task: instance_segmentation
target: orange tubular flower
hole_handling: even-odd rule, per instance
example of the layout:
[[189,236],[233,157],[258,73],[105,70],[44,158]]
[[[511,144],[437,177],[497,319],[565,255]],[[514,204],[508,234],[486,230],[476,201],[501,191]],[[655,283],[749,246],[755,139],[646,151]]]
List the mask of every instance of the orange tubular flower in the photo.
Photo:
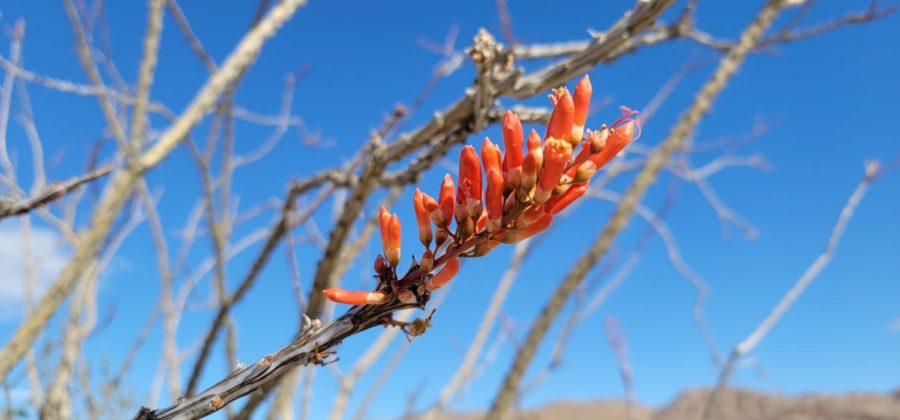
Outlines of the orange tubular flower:
[[572,97],[564,87],[557,95],[557,101],[549,121],[545,138],[550,139],[568,140],[572,131],[572,127],[574,122],[575,106]]
[[455,202],[455,188],[452,176],[448,174],[446,174],[441,185],[438,201],[439,209],[431,211],[431,218],[436,226],[443,229],[447,229],[454,212]]
[[458,257],[454,257],[447,261],[443,268],[433,277],[426,282],[426,290],[433,291],[441,287],[453,279],[458,272],[460,267]]
[[585,125],[589,108],[592,91],[592,86],[589,78],[586,74],[575,87],[573,100],[574,104],[574,115],[573,126],[571,131],[570,138],[574,143],[579,143],[582,139]]
[[549,213],[545,213],[533,223],[522,229],[512,230],[508,231],[501,241],[508,244],[516,243],[535,235],[546,229],[551,223],[554,215]]
[[490,168],[487,173],[487,187],[485,197],[485,203],[487,210],[487,221],[485,227],[487,231],[492,233],[496,231],[501,227],[503,208],[503,178],[499,171],[494,168]]
[[634,122],[629,121],[615,130],[610,130],[604,146],[600,152],[592,154],[588,158],[596,167],[595,171],[604,166],[613,158],[631,141],[634,131]]
[[572,152],[572,146],[566,141],[556,138],[549,138],[544,145],[543,156],[544,163],[539,177],[536,190],[534,196],[534,201],[539,204],[547,201],[554,189],[558,184],[568,162]]
[[475,150],[472,146],[468,145],[463,148],[461,153],[459,165],[459,185],[456,199],[458,204],[463,207],[470,217],[477,219],[480,215],[482,210],[481,205],[482,189],[481,166]]
[[[382,245],[382,249],[385,250],[388,248],[388,234],[391,215],[386,208],[382,206],[379,213],[379,220],[380,234]],[[386,257],[386,251],[385,254]]]
[[565,193],[554,197],[545,203],[544,210],[548,213],[556,215],[577,199],[584,195],[588,187],[588,182],[583,182],[571,186]]
[[510,186],[514,187],[518,186],[521,175],[521,167],[524,159],[523,148],[523,128],[519,116],[508,110],[503,119],[502,128],[505,153],[502,163],[502,171]]
[[428,249],[433,238],[433,236],[430,221],[429,213],[426,208],[424,201],[426,196],[417,188],[414,194],[413,204],[419,230],[419,237],[422,244]]
[[334,302],[353,305],[364,305],[369,304],[374,305],[378,305],[386,303],[390,301],[390,296],[386,293],[379,291],[374,292],[362,291],[350,291],[338,288],[323,289],[323,294],[330,300]]
[[550,98],[553,109],[544,137],[534,130],[524,137],[522,121],[514,112],[506,112],[502,120],[503,151],[489,138],[484,138],[479,151],[467,145],[460,151],[458,179],[448,174],[443,178],[437,199],[417,189],[412,197],[420,242],[425,246],[419,261],[414,258],[405,275],[397,275],[401,254],[401,227],[399,217],[382,207],[378,216],[383,252],[375,258],[374,267],[378,283],[374,292],[352,291],[336,288],[323,290],[324,296],[335,302],[357,305],[395,304],[420,305],[427,303],[429,293],[446,285],[460,272],[460,258],[485,256],[502,243],[518,243],[542,232],[552,224],[554,217],[587,193],[590,179],[640,134],[642,121],[638,112],[622,106],[620,118],[608,126],[603,124],[597,131],[585,130],[593,87],[588,76],[579,80],[572,93],[564,87],[554,90]]

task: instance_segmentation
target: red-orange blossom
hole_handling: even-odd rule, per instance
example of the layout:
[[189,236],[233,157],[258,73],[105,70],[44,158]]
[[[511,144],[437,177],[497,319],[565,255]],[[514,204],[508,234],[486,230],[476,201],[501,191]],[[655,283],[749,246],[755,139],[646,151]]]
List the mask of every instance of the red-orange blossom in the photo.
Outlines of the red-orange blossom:
[[[482,142],[480,154],[469,144],[461,150],[457,183],[449,173],[444,177],[437,200],[416,188],[413,200],[420,241],[425,248],[422,257],[403,278],[396,277],[400,257],[400,220],[382,207],[379,216],[383,253],[376,258],[374,267],[380,281],[376,291],[352,291],[336,288],[325,289],[323,293],[332,301],[355,305],[384,304],[395,298],[407,304],[417,300],[412,290],[430,292],[448,283],[459,272],[459,258],[483,256],[500,244],[519,242],[544,230],[552,223],[553,217],[585,193],[591,178],[639,134],[640,124],[637,112],[628,110],[610,128],[604,125],[597,131],[584,131],[592,90],[588,76],[583,76],[571,95],[566,88],[556,89],[550,97],[554,108],[542,142],[539,134],[532,129],[526,142],[521,121],[515,113],[507,112],[502,122],[504,153],[488,137]],[[580,145],[578,154],[572,152]]]

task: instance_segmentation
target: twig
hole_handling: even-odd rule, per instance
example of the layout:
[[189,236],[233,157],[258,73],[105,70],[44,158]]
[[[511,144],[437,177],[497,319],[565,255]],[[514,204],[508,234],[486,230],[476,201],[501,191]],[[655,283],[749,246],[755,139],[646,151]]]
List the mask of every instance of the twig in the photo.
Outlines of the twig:
[[708,419],[712,414],[715,407],[717,395],[726,384],[739,358],[752,352],[821,272],[831,261],[844,232],[857,207],[872,183],[880,175],[880,168],[878,163],[873,161],[866,165],[864,178],[859,182],[842,209],[830,233],[825,249],[802,274],[793,285],[782,297],[765,318],[751,333],[734,347],[720,371],[715,388],[710,394],[705,407],[703,418]]
[[[76,49],[83,68],[89,79],[98,91],[98,99],[108,127],[112,130],[113,138],[119,145],[120,149],[130,157],[134,157],[134,151],[129,147],[126,134],[121,122],[117,116],[111,98],[106,94],[107,90],[92,57],[91,47],[88,41],[78,12],[72,0],[62,0],[76,40]],[[135,102],[143,102],[140,98]]]
[[0,197],[0,219],[12,216],[19,216],[30,212],[38,208],[46,205],[76,190],[81,186],[104,176],[110,173],[112,169],[109,165],[83,175],[75,177],[60,183],[51,183],[44,191],[37,195],[21,201],[3,197]]
[[159,306],[163,319],[163,359],[168,366],[169,393],[172,398],[177,398],[180,392],[180,371],[177,358],[177,340],[174,308],[172,299],[173,293],[173,275],[169,265],[169,254],[168,247],[163,230],[163,226],[154,201],[147,186],[146,181],[141,181],[139,185],[139,194],[145,208],[157,258],[157,263],[160,279],[160,299]]
[[764,32],[787,5],[779,0],[770,0],[743,33],[738,44],[726,54],[708,82],[700,90],[689,108],[649,158],[644,168],[627,190],[621,202],[598,237],[567,274],[533,325],[524,343],[520,348],[497,396],[487,416],[491,420],[500,420],[515,400],[521,379],[534,356],[538,346],[570,295],[582,281],[587,273],[606,253],[612,245],[613,241],[624,228],[635,208],[649,187],[674,153],[689,136],[697,124]]
[[[330,418],[333,420],[340,420],[344,417],[344,413],[352,391],[357,381],[378,359],[384,352],[394,339],[401,328],[388,328],[382,332],[359,359],[350,371],[341,378],[339,385],[339,391],[334,400]],[[394,320],[401,322],[406,322],[413,316],[413,311],[409,310],[400,313]]]
[[634,403],[634,397],[632,367],[629,359],[626,339],[623,332],[620,324],[616,318],[612,316],[607,316],[605,324],[605,333],[607,341],[617,360],[621,378],[626,395],[627,415],[628,419],[633,419],[632,415]]
[[295,189],[291,189],[284,202],[280,217],[270,232],[263,247],[248,273],[237,289],[225,299],[221,301],[219,308],[212,324],[208,330],[196,362],[189,378],[185,393],[189,395],[193,395],[211,349],[220,329],[224,324],[233,305],[240,301],[254,283],[263,268],[277,245],[288,230],[291,223],[290,219],[294,209],[297,194]]
[[215,72],[217,68],[215,62],[207,53],[199,40],[194,34],[186,17],[176,0],[167,0],[166,3],[170,13],[174,19],[177,26],[189,45],[191,49],[201,62],[210,74]]
[[493,330],[493,326],[508,293],[517,277],[521,266],[533,245],[530,239],[516,244],[510,264],[504,273],[496,289],[477,329],[476,334],[465,354],[462,361],[451,379],[444,387],[434,405],[422,416],[422,420],[432,419],[441,413],[456,394],[459,388],[468,381],[473,373],[473,369],[478,358],[481,354],[489,334]]

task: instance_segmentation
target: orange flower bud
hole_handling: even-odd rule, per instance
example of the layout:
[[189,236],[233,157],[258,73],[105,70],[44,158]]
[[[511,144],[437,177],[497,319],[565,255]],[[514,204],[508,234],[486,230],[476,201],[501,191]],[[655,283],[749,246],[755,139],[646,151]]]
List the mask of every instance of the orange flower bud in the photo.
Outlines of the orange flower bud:
[[421,261],[419,263],[421,272],[426,273],[430,273],[433,269],[434,260],[434,256],[433,252],[428,248],[423,254]]
[[419,238],[423,245],[428,248],[433,238],[429,214],[424,203],[425,195],[417,188],[414,194],[414,208],[419,230]]
[[456,199],[457,203],[465,209],[471,217],[477,219],[481,213],[482,182],[481,173],[481,166],[477,154],[472,146],[468,145],[462,148],[459,165],[459,185]]
[[475,232],[475,220],[464,210],[457,208],[457,229],[456,233],[459,240],[465,240]]
[[485,227],[488,232],[493,232],[499,229],[501,225],[503,212],[503,179],[498,170],[491,168],[487,173],[487,188],[485,198],[485,203],[487,210],[487,222]]
[[433,277],[426,282],[426,290],[431,291],[438,289],[453,279],[459,271],[459,262],[457,257],[454,257],[447,261],[443,268]]
[[449,233],[447,230],[438,228],[436,232],[435,239],[436,247],[440,247],[449,237]]
[[553,215],[549,213],[544,213],[540,218],[530,225],[522,229],[511,230],[507,232],[502,241],[502,242],[510,244],[519,242],[545,230],[552,223]]
[[384,224],[382,228],[382,234],[384,242],[384,253],[385,257],[392,267],[396,267],[399,263],[401,252],[401,225],[399,219],[396,214],[392,214],[387,225],[387,233],[385,236]]
[[483,256],[487,254],[503,242],[489,239],[477,243],[474,252],[474,257],[479,257]]
[[499,172],[501,169],[502,154],[498,146],[491,141],[488,137],[485,137],[481,150],[481,156],[485,174],[488,174],[489,169],[494,168]]
[[369,304],[374,305],[378,305],[386,303],[390,301],[390,297],[387,293],[379,291],[374,292],[362,291],[350,291],[339,288],[329,288],[322,291],[326,297],[333,302],[354,305],[364,305]]
[[387,210],[386,208],[382,206],[379,213],[379,220],[380,234],[382,245],[382,249],[385,250],[388,248],[388,242],[389,226],[391,218],[391,214]]
[[377,274],[382,277],[387,277],[389,273],[388,267],[388,263],[382,255],[378,255],[375,260],[373,266],[374,264],[374,269]]
[[505,172],[521,166],[524,158],[523,151],[523,128],[519,117],[511,111],[507,111],[502,122],[502,128],[505,153],[502,168]]
[[586,74],[576,86],[574,90],[573,100],[574,104],[574,114],[573,125],[570,136],[571,140],[577,143],[581,141],[589,109],[592,92],[592,86],[589,78]]
[[554,139],[566,140],[570,138],[574,121],[575,106],[572,97],[565,88],[561,88],[561,93],[557,93],[557,101],[549,121],[545,138],[548,139]]
[[441,185],[438,201],[439,209],[435,210],[431,212],[431,217],[436,226],[446,229],[449,225],[451,218],[453,217],[455,204],[455,188],[452,176],[448,174],[446,174]]
[[572,152],[572,147],[568,142],[555,138],[550,138],[545,142],[543,155],[544,163],[538,181],[534,199],[536,203],[542,203],[547,201],[558,183]]
[[553,214],[557,214],[577,199],[584,195],[587,190],[588,186],[587,182],[571,185],[569,189],[563,194],[553,197],[545,203],[544,208],[547,213]]

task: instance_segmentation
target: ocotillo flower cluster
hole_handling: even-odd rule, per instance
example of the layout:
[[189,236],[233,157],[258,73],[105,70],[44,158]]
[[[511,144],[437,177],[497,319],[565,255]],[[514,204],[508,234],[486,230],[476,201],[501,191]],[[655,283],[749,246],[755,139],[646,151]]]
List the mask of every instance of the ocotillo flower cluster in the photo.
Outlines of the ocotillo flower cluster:
[[[397,216],[382,208],[379,215],[383,253],[375,259],[374,268],[380,283],[375,291],[350,291],[334,288],[322,291],[331,301],[353,305],[383,304],[395,299],[405,303],[416,303],[417,299],[449,282],[459,272],[459,257],[483,257],[501,243],[516,243],[545,230],[557,214],[585,193],[591,178],[639,134],[640,122],[637,112],[626,109],[617,121],[594,131],[584,129],[592,92],[590,80],[585,75],[571,93],[564,87],[556,90],[550,95],[553,111],[543,138],[533,129],[525,139],[522,123],[515,113],[507,112],[501,122],[505,153],[488,138],[484,138],[479,155],[471,145],[461,150],[457,183],[450,174],[444,176],[437,199],[416,189],[413,200],[420,241],[425,248],[420,261],[415,261],[405,276],[398,278],[396,270],[401,258],[401,225]],[[579,153],[573,152],[580,145]]]

